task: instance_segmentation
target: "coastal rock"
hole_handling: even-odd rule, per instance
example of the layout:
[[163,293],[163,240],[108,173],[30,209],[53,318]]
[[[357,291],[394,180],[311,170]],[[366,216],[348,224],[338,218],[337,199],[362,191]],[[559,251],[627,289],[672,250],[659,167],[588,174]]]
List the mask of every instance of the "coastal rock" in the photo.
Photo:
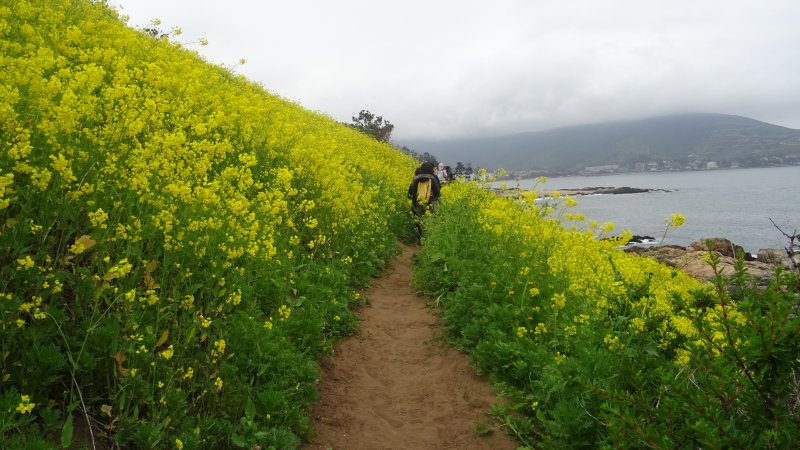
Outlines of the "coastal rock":
[[[654,192],[658,191],[663,192],[671,192],[665,189],[637,188],[627,187],[587,187],[576,189],[559,189],[558,192],[561,195],[573,196],[596,195],[606,195],[629,194]],[[519,195],[522,191],[517,188],[488,188],[497,195],[503,197],[511,197]],[[554,191],[546,190],[537,190],[538,196],[548,198],[553,196]]]
[[[600,194],[609,195],[645,193],[658,191],[667,192],[671,191],[663,189],[637,188],[630,187],[624,186],[626,187],[586,187],[578,189],[562,189],[558,191],[563,195],[577,196],[586,195],[598,195]],[[549,196],[549,192],[543,194]]]
[[645,235],[633,235],[629,241],[628,240],[628,245],[645,244],[653,244],[658,243],[654,237]]
[[[645,248],[633,246],[625,251],[636,254],[656,260],[670,267],[676,268],[697,279],[707,282],[715,277],[714,271],[706,261],[707,248],[700,240],[687,247],[673,245]],[[726,239],[718,238],[712,245],[712,252],[716,253],[719,259],[718,269],[722,275],[732,275],[735,270],[735,258],[713,249],[718,248],[729,255],[733,254],[733,249],[738,247]],[[763,285],[774,273],[776,264],[760,261],[746,261],[745,266],[747,273],[759,280]]]
[[782,249],[769,248],[767,249],[760,249],[757,253],[757,257],[759,261],[775,265],[779,264],[786,269],[792,269],[792,261],[788,256],[786,251]]
[[735,257],[736,252],[743,251],[742,247],[734,244],[729,240],[725,238],[709,238],[707,239],[701,239],[693,242],[688,246],[694,250],[701,251],[710,250],[718,253],[723,256],[731,257]]

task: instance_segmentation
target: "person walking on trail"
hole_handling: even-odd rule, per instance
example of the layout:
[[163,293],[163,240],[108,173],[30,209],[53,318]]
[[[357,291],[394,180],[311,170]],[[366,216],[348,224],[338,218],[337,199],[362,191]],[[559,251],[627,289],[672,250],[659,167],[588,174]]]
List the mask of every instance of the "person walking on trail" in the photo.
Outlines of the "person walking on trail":
[[417,170],[408,190],[408,197],[412,202],[412,211],[416,218],[417,237],[421,239],[422,233],[421,218],[428,213],[439,199],[441,186],[432,163],[428,162],[424,162]]
[[440,162],[438,165],[437,175],[439,179],[440,183],[440,185],[443,184],[447,183],[449,180],[449,171],[447,171],[443,163]]

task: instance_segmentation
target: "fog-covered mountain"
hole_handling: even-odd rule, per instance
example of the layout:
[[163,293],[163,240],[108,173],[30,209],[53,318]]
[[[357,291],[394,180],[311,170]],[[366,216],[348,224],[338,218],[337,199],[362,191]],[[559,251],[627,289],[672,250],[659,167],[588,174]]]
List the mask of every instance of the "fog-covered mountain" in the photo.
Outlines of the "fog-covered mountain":
[[680,170],[688,168],[745,167],[758,167],[786,164],[800,164],[800,131],[734,115],[712,114],[688,114],[656,117],[641,120],[573,126],[538,132],[529,132],[497,137],[432,141],[409,141],[399,143],[420,152],[429,152],[452,166],[458,162],[471,163],[473,167],[500,168],[516,171],[540,171],[544,173],[563,173],[646,170]]

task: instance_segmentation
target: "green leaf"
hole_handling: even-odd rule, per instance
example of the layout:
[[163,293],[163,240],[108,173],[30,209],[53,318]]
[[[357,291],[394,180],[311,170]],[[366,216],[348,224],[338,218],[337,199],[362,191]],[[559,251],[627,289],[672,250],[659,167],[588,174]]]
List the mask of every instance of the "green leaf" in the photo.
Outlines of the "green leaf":
[[247,447],[248,444],[246,440],[242,437],[236,434],[232,434],[231,439],[232,443],[238,447],[242,448]]
[[248,420],[252,421],[254,418],[256,413],[256,409],[252,399],[248,398],[245,407],[245,416],[246,416]]
[[73,437],[73,417],[70,413],[67,418],[62,428],[61,435],[61,444],[62,448],[69,448],[71,445]]
[[657,347],[652,342],[645,347],[645,352],[655,357],[659,357],[660,353]]

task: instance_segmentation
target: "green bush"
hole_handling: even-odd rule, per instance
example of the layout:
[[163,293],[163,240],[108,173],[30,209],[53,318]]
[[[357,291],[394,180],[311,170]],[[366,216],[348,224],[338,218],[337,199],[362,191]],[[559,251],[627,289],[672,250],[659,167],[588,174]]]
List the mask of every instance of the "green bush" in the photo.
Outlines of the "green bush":
[[[500,198],[471,184],[451,184],[445,189],[436,213],[426,221],[424,246],[415,261],[414,280],[418,289],[441,305],[449,339],[469,354],[478,371],[489,374],[507,400],[494,408],[523,445],[540,448],[787,448],[800,439],[798,365],[798,274],[778,272],[769,286],[761,289],[744,271],[742,264],[732,277],[717,277],[713,286],[704,285],[675,270],[615,249],[619,241],[599,240],[613,225],[586,224],[581,216],[564,212],[574,201],[555,199],[539,202],[530,195],[516,199]],[[676,227],[679,215],[674,215],[667,223]],[[710,252],[709,264],[717,264]]]

